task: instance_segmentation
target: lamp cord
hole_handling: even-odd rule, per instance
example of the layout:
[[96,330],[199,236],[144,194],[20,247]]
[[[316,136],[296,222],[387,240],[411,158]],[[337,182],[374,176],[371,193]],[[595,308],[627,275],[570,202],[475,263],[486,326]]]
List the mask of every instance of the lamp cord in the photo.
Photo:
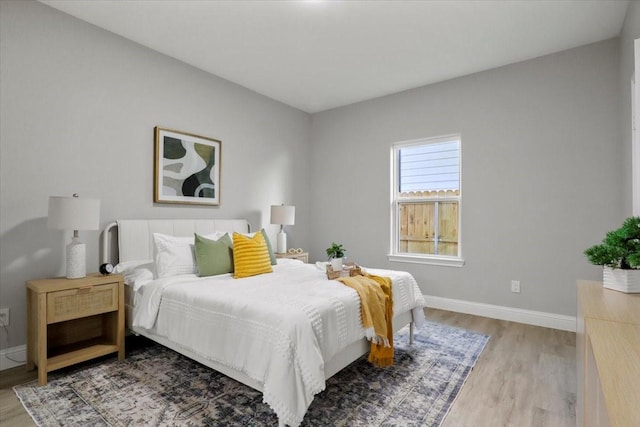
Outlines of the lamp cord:
[[[16,360],[11,357],[7,354],[5,354],[4,357],[5,357],[9,360],[15,363],[22,364],[26,363],[26,360]],[[9,335],[9,331],[6,324],[1,320],[0,319],[0,323],[4,329],[8,339]]]

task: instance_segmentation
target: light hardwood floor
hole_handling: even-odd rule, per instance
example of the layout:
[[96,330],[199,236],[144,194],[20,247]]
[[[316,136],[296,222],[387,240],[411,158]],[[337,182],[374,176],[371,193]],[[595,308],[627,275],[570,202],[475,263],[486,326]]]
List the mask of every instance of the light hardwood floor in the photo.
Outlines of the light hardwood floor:
[[[487,334],[492,336],[441,427],[496,427],[503,426],[532,427],[536,426],[553,427],[575,426],[576,372],[576,362],[575,333],[567,332],[440,310],[428,309],[426,313],[429,320]],[[16,397],[11,386],[37,378],[37,372],[25,372],[24,366],[0,372],[0,426],[5,427],[18,427],[35,425]]]
[[576,379],[576,337],[575,333],[438,310],[426,310],[427,318],[433,321],[487,334],[491,337],[441,427],[517,426],[522,427],[576,427],[575,407],[577,386]]

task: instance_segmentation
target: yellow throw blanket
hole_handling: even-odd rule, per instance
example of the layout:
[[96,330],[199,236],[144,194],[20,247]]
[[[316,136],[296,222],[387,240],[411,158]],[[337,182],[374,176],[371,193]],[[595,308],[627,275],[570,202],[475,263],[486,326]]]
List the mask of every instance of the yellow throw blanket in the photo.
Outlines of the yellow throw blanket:
[[368,359],[373,365],[380,367],[391,366],[394,361],[392,320],[393,316],[393,306],[391,286],[392,282],[390,278],[366,274],[360,276],[342,277],[335,279],[358,292],[361,302],[362,321],[367,337],[371,342],[371,347]]

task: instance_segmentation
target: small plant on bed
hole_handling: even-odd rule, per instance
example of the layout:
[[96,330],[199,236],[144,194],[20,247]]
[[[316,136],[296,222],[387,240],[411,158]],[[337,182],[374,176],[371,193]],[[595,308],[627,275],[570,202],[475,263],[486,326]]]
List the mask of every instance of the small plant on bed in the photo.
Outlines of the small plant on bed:
[[625,292],[640,293],[640,217],[631,217],[626,219],[621,227],[607,233],[601,244],[590,247],[584,253],[592,264],[604,266],[603,282],[605,287]]
[[343,245],[332,242],[331,246],[325,250],[330,261],[333,270],[336,271],[342,270],[342,262],[345,255],[346,249],[344,249]]

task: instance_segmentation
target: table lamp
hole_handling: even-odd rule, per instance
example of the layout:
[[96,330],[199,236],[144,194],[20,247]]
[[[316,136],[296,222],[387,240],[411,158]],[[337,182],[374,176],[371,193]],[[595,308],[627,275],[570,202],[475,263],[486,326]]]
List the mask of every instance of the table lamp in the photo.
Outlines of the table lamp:
[[78,230],[99,230],[100,199],[87,199],[81,198],[75,193],[72,197],[57,197],[53,196],[49,198],[48,215],[48,228],[54,229],[73,230],[74,232],[72,240],[66,247],[66,277],[69,279],[82,278],[86,276],[86,245],[79,240]]
[[295,221],[295,206],[277,205],[271,205],[271,224],[280,224],[280,230],[277,237],[277,248],[276,252],[281,253],[286,253],[287,249],[286,234],[283,229],[283,225],[294,225]]

